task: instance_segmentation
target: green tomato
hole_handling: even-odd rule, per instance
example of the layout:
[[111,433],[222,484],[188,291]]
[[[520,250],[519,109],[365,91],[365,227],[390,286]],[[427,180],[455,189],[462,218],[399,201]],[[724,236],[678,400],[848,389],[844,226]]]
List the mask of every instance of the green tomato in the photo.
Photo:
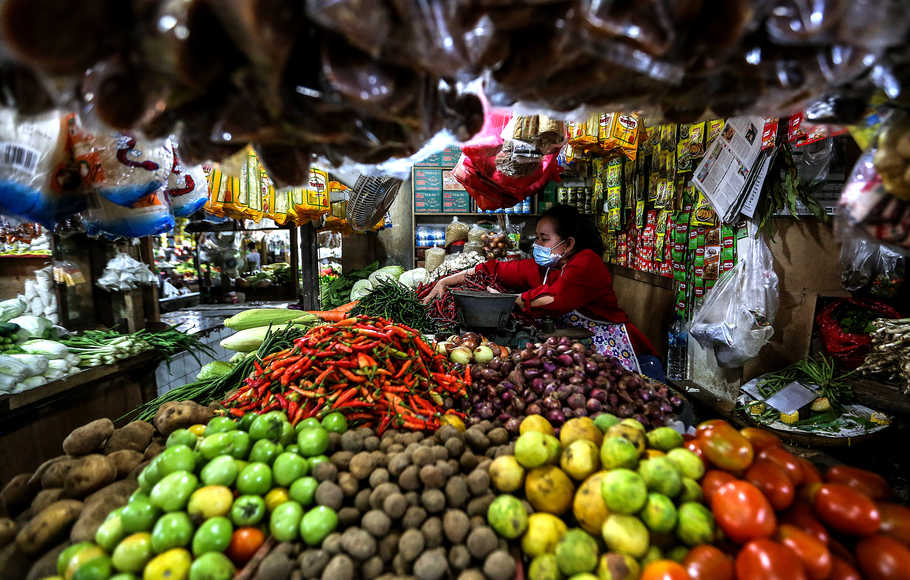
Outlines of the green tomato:
[[191,472],[195,471],[197,458],[193,450],[189,447],[185,445],[176,445],[166,448],[159,456],[159,471],[163,477],[168,475],[177,471],[184,471]]
[[330,432],[333,432],[341,434],[347,430],[347,421],[344,415],[339,412],[328,413],[322,420],[321,424],[324,429]]
[[253,422],[258,416],[257,414],[250,412],[246,412],[240,419],[238,423],[238,429],[248,432]]
[[163,476],[160,470],[159,462],[160,460],[160,454],[150,461],[148,465],[141,471],[137,479],[139,486],[139,490],[143,492],[148,493],[152,488]]
[[72,576],[72,580],[95,579],[108,579],[112,573],[112,563],[110,558],[106,555],[101,555],[90,559],[78,566]]
[[205,459],[209,460],[220,455],[227,455],[231,450],[234,437],[232,433],[228,432],[222,432],[206,436],[199,444],[199,451]]
[[110,577],[108,580],[139,580],[138,577],[133,574],[129,573],[120,573]]
[[234,565],[224,554],[215,552],[208,552],[194,561],[189,570],[189,580],[232,580],[236,571]]
[[243,431],[230,431],[233,437],[229,454],[236,459],[246,459],[250,451],[251,445],[251,439],[248,433]]
[[230,487],[234,482],[239,472],[237,462],[230,456],[224,455],[213,459],[203,467],[200,473],[201,480],[206,485],[224,485]]
[[98,528],[94,537],[96,544],[107,552],[111,552],[126,535],[124,528],[121,514],[124,508],[119,508],[111,513],[109,516]]
[[186,471],[177,471],[165,477],[155,485],[150,494],[150,499],[152,504],[166,512],[178,511],[184,509],[189,498],[198,485],[198,479],[194,474]]
[[176,430],[170,434],[166,442],[166,447],[172,447],[178,445],[185,445],[194,450],[198,442],[198,438],[191,432],[188,429],[182,428]]
[[300,524],[300,535],[304,542],[311,546],[319,545],[336,527],[338,522],[337,515],[334,510],[325,506],[318,506],[308,511],[301,519]]
[[288,491],[289,496],[293,501],[298,502],[301,506],[306,507],[310,506],[314,500],[315,492],[319,484],[314,477],[305,476],[298,479],[292,483]]
[[256,525],[262,520],[266,512],[266,505],[264,500],[261,496],[255,495],[242,495],[233,502],[230,514],[232,522],[239,527]]
[[308,464],[307,460],[293,453],[284,452],[275,459],[272,468],[275,483],[283,487],[290,486],[293,482],[306,474],[308,470]]
[[231,431],[237,429],[237,423],[230,418],[225,416],[218,416],[212,418],[206,426],[203,436],[207,436],[213,434]]
[[80,542],[68,547],[59,554],[57,561],[57,569],[58,575],[63,576],[72,558],[80,551],[88,547],[92,546],[91,542]]
[[308,457],[319,455],[324,453],[328,447],[329,440],[327,431],[320,426],[317,428],[305,429],[298,434],[298,439],[297,443],[303,456]]
[[298,536],[298,532],[303,514],[303,509],[301,505],[295,501],[287,501],[274,508],[270,516],[270,524],[269,524],[271,535],[277,540],[281,542],[287,542],[296,540]]
[[205,521],[197,530],[192,541],[192,553],[197,557],[208,552],[222,552],[226,550],[230,542],[231,536],[233,532],[233,527],[230,520],[225,517],[214,517]]
[[280,412],[273,411],[259,416],[253,422],[250,427],[249,433],[251,438],[255,441],[262,439],[268,439],[277,442],[281,436],[283,427],[283,423],[287,422],[286,417]]
[[188,515],[184,512],[177,511],[165,514],[158,519],[152,531],[151,538],[151,546],[155,553],[161,553],[172,548],[182,547],[188,545],[192,538],[193,534],[193,527]]
[[130,535],[117,545],[112,554],[112,562],[115,568],[120,572],[137,573],[142,571],[146,563],[153,557],[152,536],[146,532],[141,532]]
[[328,462],[331,460],[327,456],[323,455],[316,455],[308,458],[309,469],[311,473],[319,463]]
[[249,454],[249,461],[263,463],[270,465],[281,452],[280,446],[272,441],[267,439],[260,439],[254,443]]
[[149,498],[143,496],[139,496],[130,501],[123,509],[121,516],[123,530],[126,534],[151,530],[160,512],[159,508],[154,505]]
[[298,446],[294,443],[295,444],[287,445],[284,449],[285,452],[293,453],[299,455],[300,455],[300,451]]
[[272,488],[272,475],[270,467],[264,463],[251,463],[242,470],[238,476],[236,484],[236,489],[242,494],[264,495]]
[[289,422],[284,422],[282,425],[282,429],[281,434],[279,438],[279,442],[283,445],[287,445],[291,444],[295,442],[297,438],[297,433],[294,428]]
[[296,426],[296,430],[298,433],[304,430],[314,428],[320,428],[321,424],[319,420],[313,416],[302,421]]

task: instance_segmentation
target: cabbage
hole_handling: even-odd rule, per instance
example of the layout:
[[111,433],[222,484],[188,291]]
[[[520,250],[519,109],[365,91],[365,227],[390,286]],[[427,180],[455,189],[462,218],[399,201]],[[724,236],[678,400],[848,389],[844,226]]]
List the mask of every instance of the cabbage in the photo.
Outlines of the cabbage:
[[25,364],[28,370],[28,376],[31,377],[38,375],[42,375],[48,368],[48,359],[41,355],[33,354],[12,354],[7,356],[9,356]]
[[405,270],[402,266],[386,266],[370,274],[368,278],[371,285],[376,285],[380,280],[387,279],[393,281],[397,281],[399,277],[403,274]]
[[6,322],[23,314],[27,308],[27,304],[18,298],[12,299],[0,302],[0,322]]
[[9,355],[0,355],[0,375],[11,377],[15,381],[21,380],[31,376],[27,365],[23,362],[14,358]]
[[[58,342],[47,340],[32,340],[22,344],[21,347],[26,353],[43,355],[49,359],[64,359],[68,356],[69,352],[66,346]],[[68,369],[69,364],[65,359],[63,364],[66,364]]]
[[200,381],[220,377],[229,373],[233,370],[233,366],[227,362],[219,361],[212,361],[203,366],[197,374],[196,379]]
[[415,269],[404,272],[400,277],[398,281],[404,285],[412,289],[416,289],[418,285],[427,281],[428,274],[426,268],[415,268]]
[[27,338],[45,338],[53,326],[51,322],[44,318],[36,316],[26,315],[14,318],[9,321],[20,326],[19,336],[24,336]]
[[48,372],[55,372],[64,374],[68,372],[71,366],[65,358],[55,359],[48,360]]
[[370,293],[372,286],[371,282],[366,279],[356,281],[353,286],[350,295],[350,301],[358,300],[363,297]]

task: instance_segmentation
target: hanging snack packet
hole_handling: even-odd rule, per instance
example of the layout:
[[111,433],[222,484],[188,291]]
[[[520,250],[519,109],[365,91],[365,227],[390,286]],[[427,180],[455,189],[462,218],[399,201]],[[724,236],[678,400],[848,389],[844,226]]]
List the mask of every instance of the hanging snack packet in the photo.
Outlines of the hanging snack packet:
[[167,191],[173,214],[177,217],[189,217],[204,206],[208,199],[208,186],[202,166],[186,167],[180,160],[175,150],[172,170],[168,180]]
[[86,198],[79,190],[80,180],[77,172],[69,168],[67,152],[67,132],[65,128],[72,116],[64,117],[55,112],[22,118],[12,109],[0,108],[0,213],[40,223],[49,228],[53,228],[56,222],[85,208]]
[[156,144],[141,141],[130,135],[114,132],[95,134],[76,127],[71,136],[74,158],[82,174],[84,186],[91,187],[110,202],[128,207],[147,195],[167,186],[169,176],[174,165],[173,151],[169,140]]
[[167,201],[166,190],[162,188],[137,200],[129,207],[111,202],[104,196],[97,192],[93,195],[92,207],[83,214],[83,222],[87,235],[94,237],[99,236],[113,239],[120,238],[136,238],[157,235],[173,229],[175,221]]
[[619,149],[626,157],[632,161],[636,160],[638,145],[640,120],[637,115],[624,113],[605,113],[599,115],[598,124],[598,145],[605,151]]

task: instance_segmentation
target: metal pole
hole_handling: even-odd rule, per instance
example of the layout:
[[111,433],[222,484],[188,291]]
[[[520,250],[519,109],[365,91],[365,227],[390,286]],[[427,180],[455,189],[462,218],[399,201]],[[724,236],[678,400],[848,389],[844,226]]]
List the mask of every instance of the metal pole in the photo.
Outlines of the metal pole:
[[290,269],[291,277],[292,295],[296,300],[300,301],[300,291],[299,244],[298,227],[294,224],[289,227],[290,237],[290,245],[289,249],[290,253]]
[[300,294],[300,304],[306,310],[316,310],[320,309],[319,298],[318,269],[318,253],[316,233],[316,228],[311,221],[300,227],[299,236],[299,244],[301,259],[302,284]]

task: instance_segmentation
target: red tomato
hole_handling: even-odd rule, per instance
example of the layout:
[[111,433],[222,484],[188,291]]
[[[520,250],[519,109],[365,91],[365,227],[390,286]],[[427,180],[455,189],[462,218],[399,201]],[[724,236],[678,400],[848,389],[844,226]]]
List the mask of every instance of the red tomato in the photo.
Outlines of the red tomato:
[[862,576],[859,573],[852,565],[845,560],[836,556],[832,555],[832,569],[828,580],[863,580]]
[[778,528],[777,540],[795,553],[802,563],[808,575],[811,580],[824,580],[831,573],[831,556],[827,547],[814,536],[792,525],[784,524]]
[[777,464],[784,469],[795,486],[799,486],[803,481],[804,478],[801,467],[795,456],[781,448],[767,448],[758,453],[758,458],[769,460]]
[[227,552],[228,557],[236,564],[241,565],[250,560],[265,540],[263,532],[257,528],[251,527],[242,527],[235,530],[231,537]]
[[722,426],[733,428],[725,420],[719,419],[711,419],[713,420],[708,420],[701,423],[696,427],[696,439],[700,439],[711,432],[716,428]]
[[792,525],[814,536],[823,543],[827,544],[829,540],[829,535],[827,530],[817,519],[810,504],[805,501],[800,499],[795,502],[790,509],[781,515],[781,522]]
[[737,580],[807,580],[807,576],[800,560],[792,550],[776,542],[766,539],[758,539],[749,542],[740,551],[736,558],[735,565]]
[[819,483],[823,482],[820,472],[811,461],[799,456],[795,456],[796,459],[802,469],[801,469],[803,476],[803,485],[809,485],[815,483]]
[[910,549],[891,537],[883,535],[877,535],[862,539],[856,546],[855,551],[860,569],[867,580],[907,580],[910,576]]
[[733,580],[734,576],[733,560],[719,549],[710,545],[698,545],[688,552],[682,563],[692,580]]
[[772,535],[776,526],[776,520],[774,511],[770,503],[757,487],[748,482],[738,480],[729,482],[718,489],[711,500],[711,507],[717,524],[726,535],[735,542],[742,543],[753,539],[767,537]]
[[704,450],[703,441],[698,439],[692,439],[684,442],[684,447],[694,453],[702,460],[703,464],[707,467],[707,463],[704,454]]
[[703,478],[701,485],[706,504],[710,506],[714,493],[721,487],[727,483],[735,481],[735,477],[725,471],[717,470],[708,470]]
[[733,472],[742,472],[751,464],[754,457],[754,451],[750,442],[731,426],[727,425],[719,425],[699,438],[703,444],[705,458],[714,465],[722,469]]
[[886,502],[878,502],[876,505],[879,511],[881,519],[881,526],[880,531],[888,535],[909,546],[910,546],[910,508],[902,505]]
[[825,475],[825,481],[833,483],[840,483],[848,486],[860,492],[874,500],[879,500],[888,498],[891,494],[890,488],[886,480],[879,475],[873,472],[845,465],[838,465],[830,467]]
[[684,567],[680,564],[671,560],[659,560],[649,563],[643,570],[639,580],[691,580]]
[[781,441],[777,436],[770,432],[762,429],[751,427],[747,427],[740,430],[740,434],[750,441],[754,450],[758,451],[770,447],[782,447]]
[[777,464],[767,460],[758,460],[746,471],[745,478],[761,490],[768,499],[775,510],[780,511],[787,509],[793,502],[795,495],[795,489],[786,472]]
[[880,515],[874,503],[866,496],[852,488],[842,484],[834,483],[822,484],[815,497],[813,506],[818,518],[826,525],[840,532],[855,535],[870,535],[876,533],[880,526]]

